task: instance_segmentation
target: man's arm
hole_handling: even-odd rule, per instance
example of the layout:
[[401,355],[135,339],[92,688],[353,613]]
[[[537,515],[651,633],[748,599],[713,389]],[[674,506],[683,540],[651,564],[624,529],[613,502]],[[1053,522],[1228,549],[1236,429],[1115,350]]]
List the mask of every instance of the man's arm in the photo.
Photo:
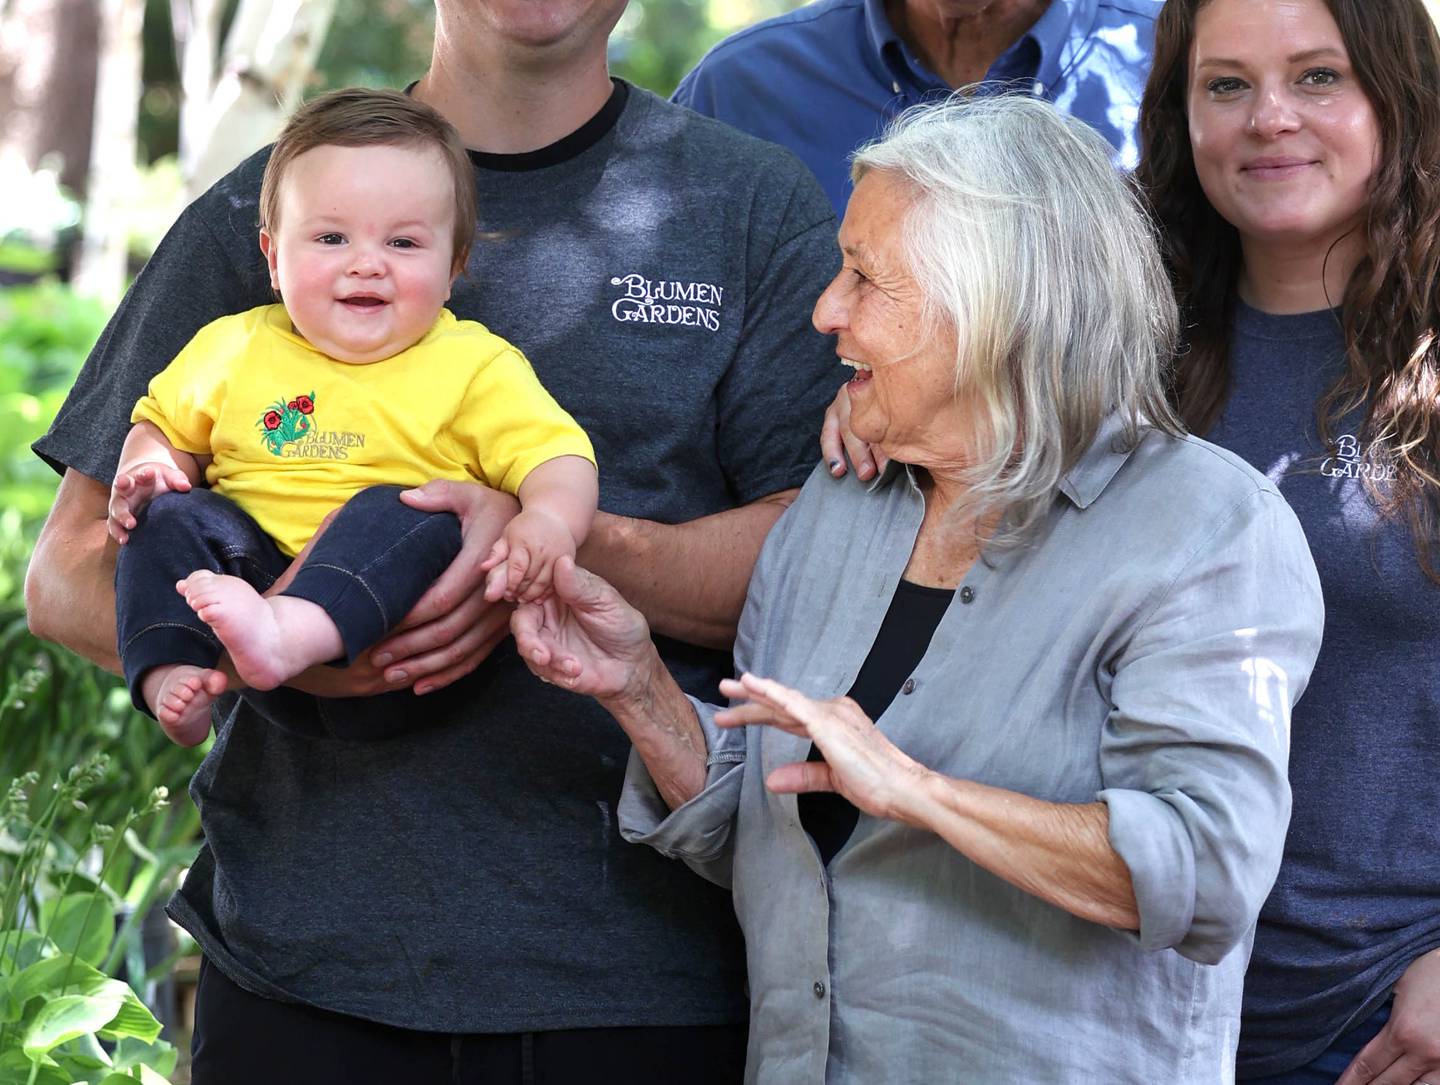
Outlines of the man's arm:
[[749,504],[675,526],[598,512],[588,540],[579,553],[579,564],[595,572],[618,589],[622,596],[643,613],[654,632],[700,646],[730,649],[753,567],[767,533],[799,492],[791,488],[759,499]]
[[118,547],[106,531],[110,487],[71,468],[64,472],[55,501],[34,548],[25,579],[25,598],[28,624],[35,636],[59,643],[113,673],[121,673],[115,635],[114,573]]

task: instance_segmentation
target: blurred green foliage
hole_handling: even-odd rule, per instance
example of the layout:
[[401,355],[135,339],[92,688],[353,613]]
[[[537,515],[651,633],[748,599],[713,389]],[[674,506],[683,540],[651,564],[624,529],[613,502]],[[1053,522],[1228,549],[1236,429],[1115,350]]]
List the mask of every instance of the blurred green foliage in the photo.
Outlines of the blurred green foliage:
[[23,573],[35,532],[51,506],[57,479],[54,471],[30,452],[30,444],[44,433],[69,389],[80,364],[99,333],[107,314],[98,302],[80,298],[54,282],[0,291],[0,614],[18,606]]
[[[46,431],[108,315],[101,306],[52,281],[0,290],[0,690],[24,688],[24,696],[0,713],[0,782],[30,770],[40,770],[44,787],[94,750],[110,754],[109,767],[90,798],[91,814],[113,824],[156,785],[181,793],[199,757],[196,751],[171,746],[154,723],[135,712],[118,680],[61,648],[35,640],[25,625],[22,594],[24,573],[38,531],[52,503],[59,476],[30,450],[31,443]],[[193,808],[183,801],[172,808],[170,820],[192,818]],[[193,823],[179,826],[174,839],[194,837]]]
[[[12,1022],[8,1039],[0,1036],[0,1080],[23,1059],[11,1040],[41,1035],[58,1012],[90,998],[93,1029],[44,1052],[46,1080],[78,1080],[86,1067],[136,1074],[152,1081],[174,1064],[174,1051],[153,1040],[158,1026],[135,1002],[129,1013],[145,1027],[127,1037],[134,1059],[113,1058],[93,1041],[92,1031],[113,1039],[125,1033],[107,1022],[121,990],[95,972],[126,977],[143,997],[170,966],[145,960],[143,918],[172,891],[178,870],[191,862],[198,847],[199,816],[184,789],[203,752],[172,745],[155,724],[135,711],[121,682],[63,648],[36,640],[26,626],[22,595],[24,573],[38,531],[52,503],[59,476],[29,450],[48,426],[106,320],[104,308],[53,282],[0,289],[0,692],[0,782],[28,780],[25,790],[43,804],[44,818],[28,822],[13,809],[0,820],[0,879],[8,904],[0,925],[35,949],[33,961],[0,955],[0,990],[12,990],[71,948],[62,939],[36,940],[49,910],[81,908],[94,915],[95,951],[83,956],[86,990],[39,986],[25,1001],[0,999],[0,1021]],[[86,764],[83,800],[55,802],[80,764]],[[97,846],[97,828],[119,827],[111,846]],[[152,806],[157,789],[168,790],[176,799],[163,810]]]
[[[141,844],[137,832],[164,811],[167,790],[155,789],[113,823],[87,817],[82,838],[68,839],[60,824],[66,811],[86,811],[94,788],[107,775],[108,763],[104,754],[92,754],[69,769],[50,787],[33,771],[13,780],[0,798],[0,1031],[0,1082],[32,1085],[122,1085],[129,1082],[162,1085],[176,1064],[176,1048],[159,1038],[163,1025],[138,996],[147,985],[143,952],[133,987],[114,976],[126,961],[125,945],[136,941],[132,922],[117,922],[123,914],[136,914],[127,900],[112,889],[111,875],[122,855],[139,860],[148,886],[161,885],[180,857],[154,854]],[[9,687],[0,705],[0,727],[10,714],[24,709],[31,683],[26,678]],[[147,887],[141,899],[154,897]]]

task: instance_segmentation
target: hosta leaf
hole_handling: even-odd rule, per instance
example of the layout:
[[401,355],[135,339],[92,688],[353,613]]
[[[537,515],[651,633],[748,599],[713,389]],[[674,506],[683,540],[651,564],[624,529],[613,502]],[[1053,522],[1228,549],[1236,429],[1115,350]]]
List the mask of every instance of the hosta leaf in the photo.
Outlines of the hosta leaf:
[[162,1040],[146,1043],[136,1038],[126,1037],[117,1042],[113,1058],[114,1066],[119,1070],[130,1070],[135,1067],[142,1066],[149,1068],[164,1078],[173,1073],[178,1059],[178,1052],[172,1044]]
[[113,1062],[111,1058],[93,1034],[86,1033],[52,1050],[49,1054],[61,1067],[68,1070],[74,1077],[81,1078],[93,1077],[96,1070],[104,1071],[112,1068]]
[[53,956],[58,952],[54,944],[34,931],[21,931],[17,937],[13,929],[9,931],[0,931],[0,946],[4,946],[0,960],[0,972],[20,971],[42,958]]
[[106,989],[120,992],[122,1001],[112,1020],[99,1030],[100,1037],[107,1040],[118,1040],[124,1037],[132,1037],[148,1043],[157,1039],[162,1028],[160,1023],[127,984],[117,980],[109,981],[115,987]]
[[139,1079],[143,1085],[169,1085],[168,1079],[148,1066],[142,1064],[138,1067],[139,1073]]
[[23,1052],[33,1060],[61,1044],[87,1033],[94,1033],[101,1029],[117,1015],[125,999],[116,992],[107,991],[97,995],[67,995],[48,1002],[40,1012],[25,1033],[22,1043]]
[[[0,1056],[0,1085],[29,1085],[34,1063],[17,1049],[10,1049]],[[40,1066],[33,1080],[33,1085],[70,1085],[73,1079],[72,1075],[65,1073],[45,1058]]]
[[104,960],[114,936],[115,924],[114,910],[108,900],[96,893],[71,894],[45,902],[41,911],[41,928],[62,954],[74,953],[77,958],[91,965],[98,965]]
[[69,954],[59,956],[46,958],[29,966],[12,979],[9,993],[22,1009],[29,999],[44,993],[89,993],[84,986],[107,977],[83,961],[72,959]]

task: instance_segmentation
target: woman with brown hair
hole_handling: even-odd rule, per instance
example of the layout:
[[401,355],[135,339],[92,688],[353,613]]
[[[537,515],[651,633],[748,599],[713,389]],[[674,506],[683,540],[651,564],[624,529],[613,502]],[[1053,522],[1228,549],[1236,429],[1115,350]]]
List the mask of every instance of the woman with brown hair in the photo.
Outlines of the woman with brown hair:
[[1322,579],[1327,608],[1324,646],[1293,722],[1290,770],[1294,810],[1280,876],[1260,918],[1245,989],[1238,1076],[1287,1085],[1440,1084],[1440,827],[1435,797],[1440,768],[1440,199],[1440,42],[1420,0],[1169,0],[1158,22],[1154,66],[1143,106],[1140,179],[1150,196],[1182,308],[1186,347],[1179,356],[1174,388],[1182,419],[1193,431],[1244,456],[1279,485],[1305,527]]

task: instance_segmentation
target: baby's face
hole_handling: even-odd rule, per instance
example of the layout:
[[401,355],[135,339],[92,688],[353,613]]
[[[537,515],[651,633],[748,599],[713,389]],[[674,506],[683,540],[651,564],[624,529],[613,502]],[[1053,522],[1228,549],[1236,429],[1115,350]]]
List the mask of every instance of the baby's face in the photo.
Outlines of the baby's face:
[[455,207],[451,176],[438,150],[388,146],[319,146],[296,157],[285,171],[279,196],[279,221],[276,231],[261,231],[261,245],[268,259],[272,286],[279,292],[297,332],[324,353],[347,363],[364,364],[388,358],[411,346],[429,330],[450,295]]

